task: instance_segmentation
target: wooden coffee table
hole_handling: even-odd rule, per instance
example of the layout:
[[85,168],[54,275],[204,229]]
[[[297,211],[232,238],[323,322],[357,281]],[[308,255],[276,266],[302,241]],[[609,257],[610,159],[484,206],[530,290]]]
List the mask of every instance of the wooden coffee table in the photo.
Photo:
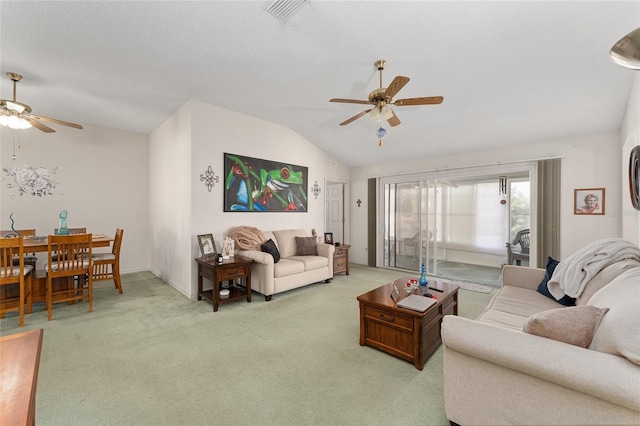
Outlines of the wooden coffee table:
[[443,290],[441,292],[421,287],[416,291],[417,295],[428,292],[437,297],[437,302],[424,312],[418,312],[396,306],[396,303],[409,295],[404,289],[406,282],[412,277],[404,277],[395,281],[401,295],[394,301],[391,296],[393,289],[393,283],[388,283],[382,286],[357,297],[360,308],[360,346],[367,345],[413,363],[417,369],[422,370],[427,360],[441,344],[441,323],[444,315],[458,315],[458,285],[430,280],[428,287],[434,287]]

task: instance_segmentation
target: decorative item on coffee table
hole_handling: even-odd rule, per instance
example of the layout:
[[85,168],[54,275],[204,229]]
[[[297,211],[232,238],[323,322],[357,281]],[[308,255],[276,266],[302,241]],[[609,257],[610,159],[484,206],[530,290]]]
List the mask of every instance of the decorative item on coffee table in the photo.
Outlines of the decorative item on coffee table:
[[420,273],[421,271],[421,274],[418,281],[420,286],[426,287],[428,284],[428,280],[426,276],[426,269],[424,263],[422,263]]

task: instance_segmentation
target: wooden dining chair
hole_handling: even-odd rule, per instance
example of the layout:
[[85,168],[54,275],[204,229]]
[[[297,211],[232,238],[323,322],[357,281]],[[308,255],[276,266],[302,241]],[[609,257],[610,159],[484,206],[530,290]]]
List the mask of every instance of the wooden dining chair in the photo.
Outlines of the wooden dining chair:
[[[67,229],[69,233],[68,235],[85,234],[87,229],[86,227],[80,227],[76,228],[67,228]],[[59,228],[54,228],[54,235],[58,235]]]
[[[32,237],[36,236],[36,229],[22,229],[20,230],[0,230],[0,237],[4,238],[20,236],[25,237]],[[38,259],[35,253],[28,253],[24,255],[25,265],[32,265],[33,270],[37,269],[37,261]],[[14,257],[14,261],[13,259],[14,266],[18,266],[19,260],[17,257]]]
[[123,293],[120,275],[119,259],[124,230],[119,228],[116,231],[111,253],[97,253],[93,254],[93,280],[97,281],[113,279],[116,288],[121,295]]
[[[69,233],[64,235],[69,235],[86,234],[86,227],[80,227],[76,228],[67,228],[67,229]],[[54,228],[54,235],[58,235],[59,229],[60,228]],[[54,261],[56,259],[55,255],[54,257]]]
[[[32,313],[31,277],[33,268],[24,264],[23,237],[13,237],[9,238],[0,238],[0,317],[4,316],[5,312],[19,310],[19,323],[20,327],[24,326],[24,306],[26,301],[27,307],[27,313]],[[7,298],[8,286],[18,284],[18,297]],[[14,257],[18,257],[18,266],[14,266],[13,261]]]
[[[48,314],[48,320],[52,320],[52,307],[54,296],[56,303],[81,301],[85,298],[88,298],[89,312],[93,311],[92,276],[92,234],[78,234],[74,235],[48,235],[48,248],[47,279],[46,302]],[[67,285],[54,291],[53,282],[62,279],[67,279]],[[83,256],[86,252],[87,256]]]

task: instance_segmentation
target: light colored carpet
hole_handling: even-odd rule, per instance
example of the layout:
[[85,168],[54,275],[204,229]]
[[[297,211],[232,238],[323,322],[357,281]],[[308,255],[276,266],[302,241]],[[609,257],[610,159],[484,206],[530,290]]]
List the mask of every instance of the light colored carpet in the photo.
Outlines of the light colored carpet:
[[485,285],[471,283],[452,281],[455,283],[459,285],[461,289],[463,289],[476,292],[485,293],[487,294],[492,292],[492,291],[496,288]]
[[[48,322],[44,305],[37,305],[33,314],[26,316],[26,327],[19,328],[17,315],[9,314],[0,321],[0,335],[6,335],[38,328],[45,329],[37,393],[36,421],[38,425],[267,425],[443,425],[448,423],[443,409],[442,352],[441,347],[420,372],[411,364],[372,348],[359,346],[359,309],[356,296],[398,277],[398,272],[353,265],[350,276],[337,275],[330,284],[318,283],[275,296],[267,303],[261,295],[254,293],[252,303],[240,301],[222,305],[216,314],[208,302],[188,299],[149,272],[123,275],[124,294],[119,295],[110,281],[96,283],[93,313],[87,313],[87,303],[54,305],[53,321]],[[461,290],[459,315],[474,319],[485,307],[492,295]]]

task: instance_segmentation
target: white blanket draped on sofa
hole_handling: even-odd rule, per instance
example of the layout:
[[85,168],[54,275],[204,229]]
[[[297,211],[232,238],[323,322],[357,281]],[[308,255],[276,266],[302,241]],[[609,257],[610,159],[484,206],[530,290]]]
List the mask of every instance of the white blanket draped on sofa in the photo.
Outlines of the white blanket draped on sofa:
[[581,295],[589,281],[599,272],[606,267],[621,260],[630,259],[640,262],[640,249],[628,240],[620,238],[610,238],[593,242],[579,250],[559,263],[547,285],[549,292],[557,301],[566,295],[576,298]]

